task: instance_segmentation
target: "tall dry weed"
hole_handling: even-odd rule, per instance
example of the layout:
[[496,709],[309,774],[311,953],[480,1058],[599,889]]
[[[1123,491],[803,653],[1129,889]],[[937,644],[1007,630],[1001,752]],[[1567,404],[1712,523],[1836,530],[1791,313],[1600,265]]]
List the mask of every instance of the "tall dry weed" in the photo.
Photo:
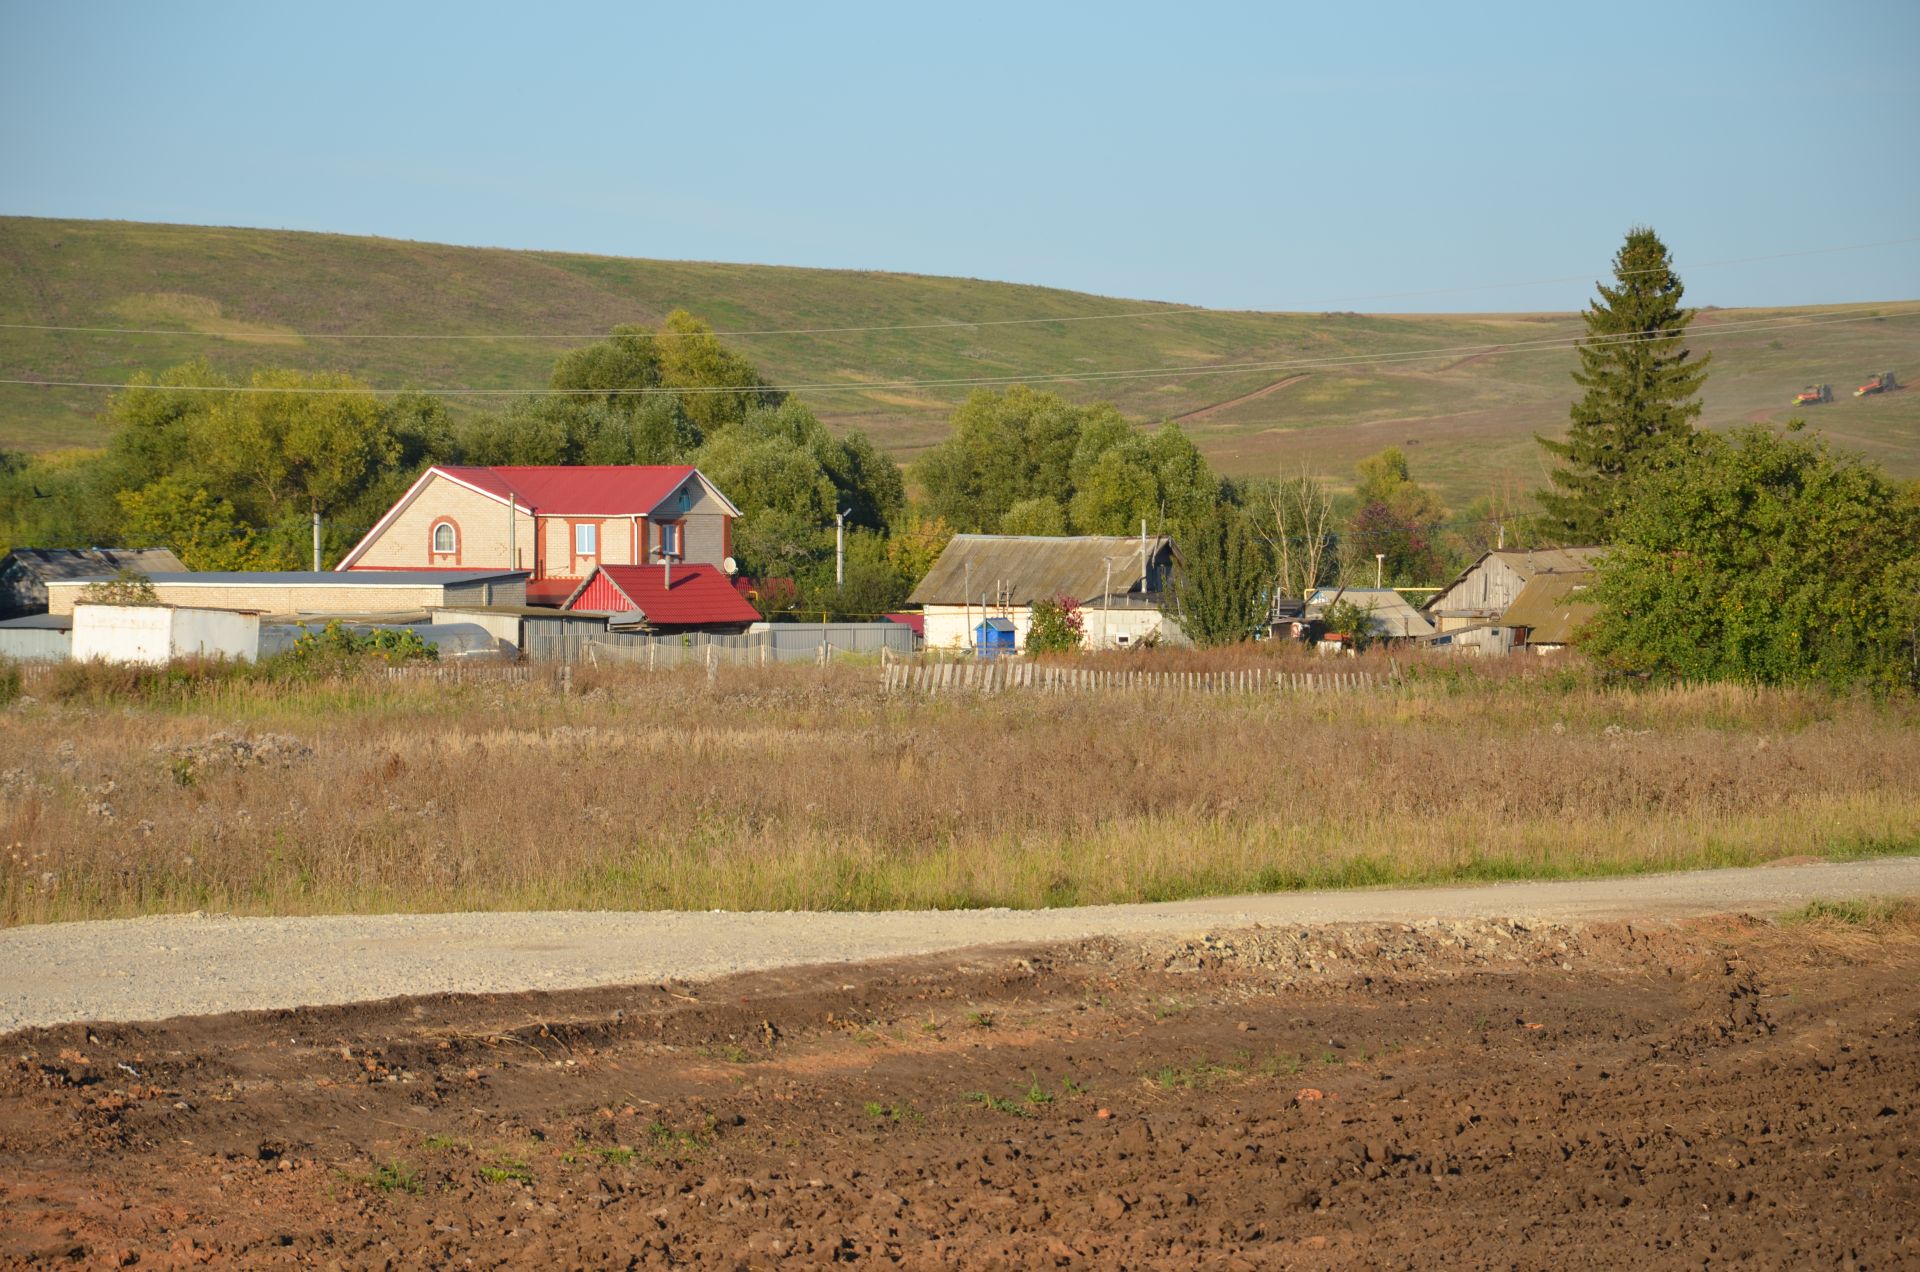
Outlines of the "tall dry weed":
[[1553,668],[1461,673],[1443,666],[1385,692],[1345,695],[1130,693],[924,698],[882,696],[876,668],[847,667],[660,673],[605,667],[576,676],[572,695],[540,683],[397,681],[374,675],[290,683],[220,680],[121,706],[94,696],[53,703],[29,672],[29,704],[0,712],[0,900],[7,923],[198,908],[258,912],[559,906],[746,908],[1032,905],[1156,899],[1211,892],[1472,878],[1540,877],[1754,862],[1785,856],[1920,851],[1920,710],[1915,704],[1719,687],[1625,690]]

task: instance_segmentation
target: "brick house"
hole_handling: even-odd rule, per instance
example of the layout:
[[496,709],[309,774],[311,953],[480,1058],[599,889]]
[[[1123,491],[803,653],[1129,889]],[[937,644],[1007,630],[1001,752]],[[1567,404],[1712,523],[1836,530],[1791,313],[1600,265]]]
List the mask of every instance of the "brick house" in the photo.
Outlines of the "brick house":
[[339,571],[520,569],[528,571],[527,599],[530,604],[560,605],[601,565],[642,565],[670,559],[677,564],[719,566],[732,555],[732,523],[739,510],[698,470],[690,466],[434,466],[428,469],[338,565]]

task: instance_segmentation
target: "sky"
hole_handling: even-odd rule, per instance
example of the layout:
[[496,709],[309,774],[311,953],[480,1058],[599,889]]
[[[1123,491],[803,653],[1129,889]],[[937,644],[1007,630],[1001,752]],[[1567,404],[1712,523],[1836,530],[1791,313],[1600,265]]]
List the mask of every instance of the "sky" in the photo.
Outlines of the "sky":
[[1920,2],[1439,5],[852,4],[124,3],[0,0],[0,213],[316,230],[473,245],[970,276],[1225,308],[1382,311],[1567,310],[1585,303],[1629,227],[1651,224],[1673,249],[1693,304],[1798,304],[1920,298]]

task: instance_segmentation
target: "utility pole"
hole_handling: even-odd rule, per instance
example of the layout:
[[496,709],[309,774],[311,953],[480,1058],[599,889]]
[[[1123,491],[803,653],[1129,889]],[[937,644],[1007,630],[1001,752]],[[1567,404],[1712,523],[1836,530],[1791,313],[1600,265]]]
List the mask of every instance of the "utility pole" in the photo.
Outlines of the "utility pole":
[[312,514],[312,570],[317,573],[322,570],[322,524],[321,515],[316,506]]
[[1376,553],[1376,591],[1382,586],[1383,579],[1384,553]]
[[844,586],[844,555],[845,519],[851,510],[842,510],[835,513],[836,527],[836,589]]
[[1105,569],[1105,579],[1103,585],[1101,647],[1105,648],[1109,643],[1109,634],[1111,595],[1111,573],[1113,561],[1112,556],[1103,558]]
[[965,641],[970,653],[974,642],[973,629],[971,622],[971,586],[970,582],[971,562],[969,557],[964,563],[965,580],[963,586],[963,619]]

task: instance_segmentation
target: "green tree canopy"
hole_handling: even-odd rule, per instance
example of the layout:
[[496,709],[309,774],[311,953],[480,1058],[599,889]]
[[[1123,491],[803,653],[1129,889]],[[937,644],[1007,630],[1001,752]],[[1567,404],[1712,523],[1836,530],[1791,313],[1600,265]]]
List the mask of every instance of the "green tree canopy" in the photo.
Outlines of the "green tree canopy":
[[1608,542],[1633,483],[1642,472],[1665,462],[1675,445],[1689,440],[1702,406],[1697,396],[1711,355],[1693,359],[1683,340],[1693,313],[1680,305],[1684,290],[1665,246],[1651,228],[1633,228],[1614,260],[1615,286],[1598,285],[1599,296],[1585,311],[1586,338],[1579,348],[1580,365],[1572,377],[1584,393],[1571,407],[1571,425],[1564,440],[1535,438],[1560,464],[1550,475],[1552,486],[1536,494],[1551,530],[1568,543]]
[[564,353],[556,362],[550,380],[551,388],[577,393],[576,402],[596,401],[628,411],[657,396],[643,391],[661,387],[662,371],[659,344],[650,328],[628,324],[616,326],[606,340]]
[[1181,542],[1181,559],[1174,580],[1173,602],[1182,629],[1197,645],[1208,646],[1234,643],[1252,638],[1266,616],[1275,568],[1248,513],[1237,506],[1223,501],[1192,521]]
[[1914,685],[1920,673],[1920,501],[1861,460],[1834,455],[1825,444],[1752,427],[1728,437],[1704,434],[1682,463],[1646,474],[1616,521],[1616,545],[1600,563],[1592,597],[1601,606],[1585,642],[1591,652],[1617,667],[1659,675],[1765,683]]
[[963,532],[1000,532],[1015,505],[1026,505],[1015,523],[1027,524],[1043,499],[1065,511],[1067,527],[1075,533],[1131,533],[1144,517],[1154,529],[1170,529],[1211,506],[1220,496],[1220,485],[1186,435],[1172,422],[1143,437],[1108,403],[1078,406],[1053,393],[1016,385],[1008,390],[977,390],[953,415],[953,436],[923,457],[914,472],[926,494],[928,510]]
[[399,447],[388,416],[374,396],[349,376],[270,369],[253,372],[249,391],[218,396],[210,410],[188,417],[188,451],[196,468],[224,487],[224,493],[243,509],[254,509],[264,520],[278,520],[292,513],[329,512],[350,498],[380,470],[398,459]]
[[1453,569],[1459,555],[1445,529],[1448,511],[1435,492],[1414,480],[1404,450],[1390,446],[1356,464],[1356,494],[1360,504],[1350,518],[1342,542],[1347,556],[1346,571],[1349,580],[1371,582],[1377,566],[1388,585],[1419,586],[1441,582]]
[[741,421],[752,408],[777,406],[785,396],[765,386],[757,369],[745,359],[725,348],[706,323],[685,310],[676,309],[665,318],[654,341],[658,351],[659,384],[677,390],[682,411],[704,433],[709,434]]
[[1010,535],[1062,536],[1067,533],[1066,513],[1055,498],[1042,495],[1016,501],[1001,519],[997,532]]

